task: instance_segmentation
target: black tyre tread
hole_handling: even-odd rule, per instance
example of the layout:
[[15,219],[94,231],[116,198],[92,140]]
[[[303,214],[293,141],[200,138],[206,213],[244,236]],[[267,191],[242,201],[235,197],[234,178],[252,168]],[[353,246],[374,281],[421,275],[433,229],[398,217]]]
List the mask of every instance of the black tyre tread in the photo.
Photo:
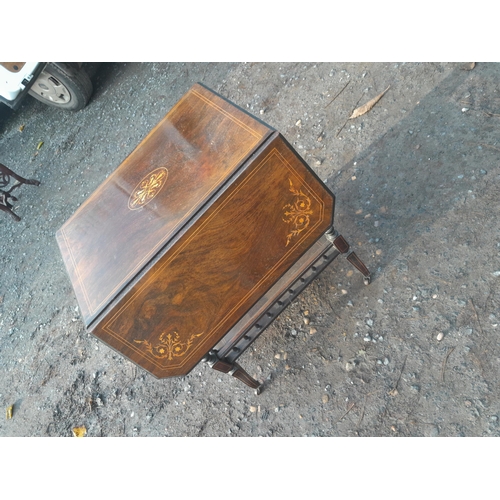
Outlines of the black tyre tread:
[[43,103],[52,107],[74,111],[82,110],[87,104],[93,92],[93,85],[87,73],[82,69],[78,70],[64,63],[48,63],[43,70],[54,75],[54,77],[59,78],[69,90],[72,97],[68,104],[54,103],[45,99],[30,89],[29,94],[36,99]]

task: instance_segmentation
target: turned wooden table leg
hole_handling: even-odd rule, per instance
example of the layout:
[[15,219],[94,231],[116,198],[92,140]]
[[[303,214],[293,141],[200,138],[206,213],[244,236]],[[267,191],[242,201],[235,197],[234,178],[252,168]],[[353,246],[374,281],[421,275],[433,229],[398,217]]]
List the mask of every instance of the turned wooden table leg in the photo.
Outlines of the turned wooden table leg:
[[236,378],[248,386],[256,390],[257,395],[261,392],[262,384],[249,375],[237,362],[229,362],[219,358],[216,351],[212,351],[203,359],[208,363],[211,368],[228,374]]
[[345,239],[345,238],[332,228],[326,233],[327,239],[332,242],[335,247],[343,254],[347,254],[346,259],[359,271],[363,274],[364,278],[364,283],[369,284],[371,280],[371,275],[368,269],[362,261],[356,254],[353,250],[349,251],[349,243]]

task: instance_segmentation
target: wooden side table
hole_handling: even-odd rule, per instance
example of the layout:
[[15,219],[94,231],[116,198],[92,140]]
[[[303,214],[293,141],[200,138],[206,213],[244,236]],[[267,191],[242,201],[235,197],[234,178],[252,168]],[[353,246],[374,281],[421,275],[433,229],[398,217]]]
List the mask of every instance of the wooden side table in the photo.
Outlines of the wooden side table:
[[261,385],[236,363],[237,358],[297,295],[331,262],[341,253],[370,280],[368,270],[333,227],[334,196],[324,184],[277,131],[202,85],[195,84],[131,154],[86,201],[56,234],[87,330],[158,378],[185,375],[204,359],[215,369],[228,373],[258,390]]

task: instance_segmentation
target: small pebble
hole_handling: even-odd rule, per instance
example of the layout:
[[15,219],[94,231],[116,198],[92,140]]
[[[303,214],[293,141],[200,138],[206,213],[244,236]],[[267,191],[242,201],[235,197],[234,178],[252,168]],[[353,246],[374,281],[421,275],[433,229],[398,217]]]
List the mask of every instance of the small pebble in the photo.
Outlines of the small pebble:
[[292,329],[291,331],[291,335],[294,336],[298,335],[297,334],[297,330],[296,329]]
[[309,316],[309,310],[305,310],[303,313],[304,316]]
[[472,406],[472,402],[468,400],[467,399],[464,403],[467,408],[468,406],[468,408]]
[[281,359],[281,355],[278,353],[274,355],[275,359]]
[[396,426],[392,425],[394,426],[391,426],[391,431],[393,432],[397,432],[397,430]]
[[345,295],[346,294],[348,293],[347,290],[343,289],[342,288],[341,293]]
[[352,362],[347,362],[345,366],[345,370],[348,372],[352,371],[355,367],[355,364]]
[[377,251],[376,249],[376,255],[381,255],[382,254],[382,250],[378,249]]
[[253,406],[250,406],[249,409],[251,413],[255,413],[257,411],[257,407]]
[[366,342],[368,342],[372,341],[372,337],[370,335],[366,335],[363,340]]
[[383,361],[383,364],[387,366],[389,363],[389,361],[387,357],[385,357]]
[[444,334],[441,332],[439,332],[436,338],[439,342],[440,341],[444,338]]
[[356,176],[352,176],[351,179],[352,181],[356,180]]
[[317,329],[313,327],[311,327],[309,333],[311,335],[315,335],[313,334],[317,333]]
[[463,107],[461,111],[464,112],[466,112],[470,109],[465,107],[464,108]]
[[310,319],[307,317],[306,316],[303,320],[305,325],[308,325],[310,323]]
[[372,327],[374,323],[372,319],[368,319],[366,322],[366,324],[370,327]]
[[322,400],[323,404],[324,404],[328,403],[329,399],[328,394],[327,396],[326,394],[322,396]]

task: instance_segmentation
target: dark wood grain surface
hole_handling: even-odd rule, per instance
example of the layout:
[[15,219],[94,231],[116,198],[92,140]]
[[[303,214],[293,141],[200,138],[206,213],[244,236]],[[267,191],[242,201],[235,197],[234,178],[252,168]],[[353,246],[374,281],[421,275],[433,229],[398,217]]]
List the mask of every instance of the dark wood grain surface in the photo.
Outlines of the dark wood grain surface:
[[84,320],[87,327],[106,306],[151,259],[197,212],[247,157],[271,132],[269,128],[200,85],[195,85],[108,179],[96,190],[58,232],[56,236],[76,293]]
[[191,370],[200,360],[297,259],[329,228],[332,219],[333,201],[330,195],[290,150],[277,133],[274,138],[253,160],[249,161],[226,195],[211,206],[195,225],[183,237],[114,308],[114,313],[98,325],[93,333],[159,377],[185,374]]
[[333,221],[334,197],[280,134],[200,85],[195,85],[167,116],[58,232],[57,238],[88,330],[136,363],[158,377],[187,374],[202,358],[330,227]]

